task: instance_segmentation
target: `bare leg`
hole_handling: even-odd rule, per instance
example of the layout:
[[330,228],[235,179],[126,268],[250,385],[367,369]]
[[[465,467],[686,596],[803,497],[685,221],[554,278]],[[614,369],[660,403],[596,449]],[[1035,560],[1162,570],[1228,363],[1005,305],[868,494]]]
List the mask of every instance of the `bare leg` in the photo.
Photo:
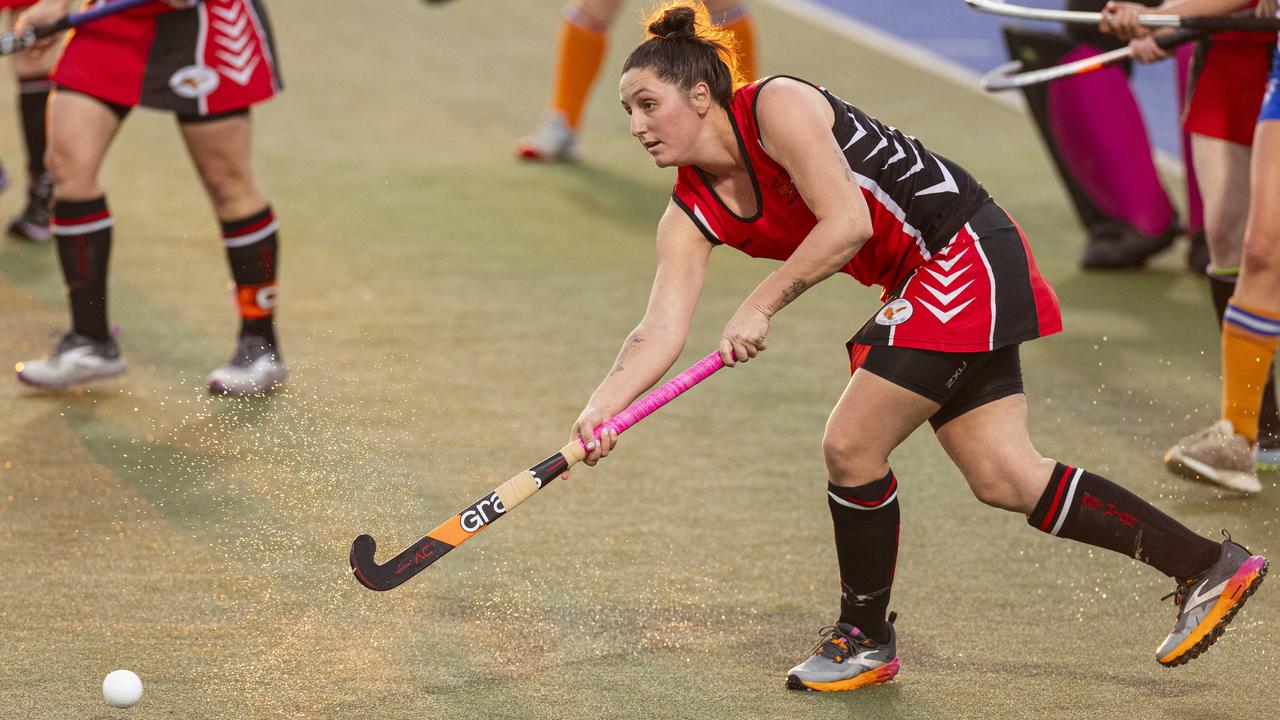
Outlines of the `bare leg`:
[[216,215],[221,221],[229,221],[245,217],[263,209],[268,202],[255,183],[251,155],[252,123],[248,113],[207,122],[181,123],[180,129],[187,148],[207,192]]
[[863,369],[854,374],[829,418],[822,444],[830,483],[842,487],[856,487],[876,481],[889,472],[888,454],[939,409],[938,404]]
[[1251,187],[1248,220],[1245,233],[1242,272],[1236,288],[1235,299],[1247,305],[1280,313],[1280,121],[1264,121],[1259,123],[1255,135],[1250,180]]
[[1203,200],[1205,220],[1205,229],[1211,257],[1210,271],[1233,271],[1239,268],[1249,203],[1249,171],[1251,147],[1216,138],[1193,134],[1191,138],[1197,179]]
[[279,245],[274,214],[254,180],[251,157],[251,119],[247,113],[211,121],[181,124],[182,135],[218,218],[236,291],[237,303],[241,321],[237,347],[230,362],[209,375],[208,385],[212,392],[236,395],[255,395],[267,392],[285,381],[287,373],[279,352],[275,333],[276,281]]
[[1044,491],[1056,462],[1042,457],[1033,446],[1027,430],[1028,415],[1025,395],[1018,394],[1000,399],[977,408],[943,425],[937,432],[938,440],[964,476],[975,496],[984,503],[1004,509],[1030,515]]
[[48,149],[45,163],[54,179],[54,197],[59,200],[85,200],[102,196],[104,192],[98,183],[98,174],[107,151],[120,126],[120,121],[111,109],[95,99],[74,92],[56,91],[50,97]]
[[888,467],[888,454],[938,409],[938,404],[862,369],[855,373],[829,419],[823,443],[828,475],[828,506],[832,516],[841,583],[840,623],[859,629],[877,642],[890,643],[893,631],[886,620],[897,556],[900,511],[897,499],[897,480]]
[[51,98],[49,110],[49,140],[46,164],[54,182],[56,233],[60,261],[67,286],[73,331],[101,343],[109,342],[109,325],[107,317],[107,278],[112,236],[112,223],[103,192],[98,183],[98,173],[108,148],[120,125],[119,119],[111,109],[97,100],[80,94],[58,91]]
[[1098,475],[1042,457],[1035,449],[1028,434],[1026,397],[1020,394],[993,401],[952,420],[937,431],[939,441],[964,475],[975,495],[985,503],[1027,515],[1029,524],[1047,533],[1107,549],[1141,560],[1179,581],[1206,568],[1220,556],[1220,545],[1201,537],[1128,490]]

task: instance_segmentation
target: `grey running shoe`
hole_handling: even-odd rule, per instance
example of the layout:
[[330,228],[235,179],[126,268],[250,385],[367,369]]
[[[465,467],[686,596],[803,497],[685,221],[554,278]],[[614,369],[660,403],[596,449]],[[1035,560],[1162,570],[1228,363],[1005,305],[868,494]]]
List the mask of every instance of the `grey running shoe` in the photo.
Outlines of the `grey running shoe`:
[[1178,666],[1196,658],[1217,640],[1245,602],[1255,591],[1266,575],[1269,565],[1265,557],[1251,554],[1247,549],[1236,543],[1224,532],[1228,539],[1222,543],[1221,557],[1208,570],[1179,584],[1172,594],[1179,608],[1174,629],[1158,649],[1156,657],[1158,662],[1167,667]]
[[100,341],[71,331],[64,334],[51,354],[43,359],[19,363],[16,367],[18,380],[29,385],[50,389],[64,389],[97,380],[118,376],[126,371],[127,366],[114,339]]
[[539,128],[531,135],[517,140],[516,153],[521,159],[545,162],[571,162],[579,160],[577,138],[577,134],[560,113],[552,111]]
[[891,613],[889,617],[889,639],[885,644],[877,643],[866,636],[857,628],[845,623],[838,623],[819,632],[823,639],[815,646],[812,657],[788,671],[787,688],[795,690],[834,691],[853,690],[867,685],[886,682],[894,678],[901,667],[896,652],[896,634],[892,625],[897,615]]
[[287,376],[287,370],[274,343],[260,336],[245,335],[240,338],[233,356],[227,365],[212,372],[208,378],[208,390],[213,393],[240,396],[265,394],[283,383]]
[[1165,454],[1164,461],[1168,469],[1175,473],[1192,479],[1215,484],[1234,491],[1253,494],[1262,491],[1262,486],[1256,475],[1256,461],[1255,450],[1244,436],[1237,434],[1229,420],[1222,419],[1206,429],[1182,439]]

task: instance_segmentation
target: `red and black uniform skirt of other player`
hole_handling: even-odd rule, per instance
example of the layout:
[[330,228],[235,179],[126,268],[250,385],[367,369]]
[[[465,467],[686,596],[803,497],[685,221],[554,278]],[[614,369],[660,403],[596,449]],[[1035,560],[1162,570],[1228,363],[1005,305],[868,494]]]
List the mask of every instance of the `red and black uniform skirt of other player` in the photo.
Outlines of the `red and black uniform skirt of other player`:
[[[1187,132],[1228,141],[1251,147],[1258,113],[1261,108],[1277,38],[1273,33],[1240,31],[1215,33],[1198,44],[1193,65],[1184,123]],[[1254,1],[1248,8],[1257,7]]]
[[[883,305],[848,342],[852,371],[861,367],[943,405],[932,421],[935,427],[981,404],[1022,391],[1017,344],[1062,330],[1058,299],[1038,270],[1024,234],[966,170],[925,148],[917,139],[879,121],[819,87],[832,105],[836,119],[832,131],[859,183],[873,222],[873,236],[841,270],[865,285],[881,285]],[[729,113],[755,187],[758,212],[753,218],[740,218],[725,206],[697,167],[681,167],[673,198],[712,243],[730,245],[753,257],[786,260],[816,224],[816,219],[797,192],[786,170],[763,150],[755,114],[755,97],[771,77],[740,88],[734,95]]]
[[266,14],[259,0],[204,0],[191,9],[177,10],[162,2],[147,4],[71,30],[52,77],[57,87],[100,99],[121,114],[137,105],[171,111],[185,121],[236,113],[273,97],[282,87],[270,25]]

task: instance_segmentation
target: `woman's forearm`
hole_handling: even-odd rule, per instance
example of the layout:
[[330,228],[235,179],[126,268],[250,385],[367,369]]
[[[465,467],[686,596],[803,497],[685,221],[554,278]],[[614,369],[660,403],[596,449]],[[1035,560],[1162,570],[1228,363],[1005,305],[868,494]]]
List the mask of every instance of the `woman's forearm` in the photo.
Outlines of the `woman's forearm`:
[[626,338],[610,371],[590,397],[588,405],[609,416],[615,415],[623,410],[636,398],[655,384],[672,366],[683,349],[685,334],[663,327],[655,327],[642,321]]
[[791,256],[778,270],[771,274],[751,293],[746,302],[752,304],[769,318],[810,288],[842,269],[871,236],[869,228],[860,228],[853,222],[820,221]]

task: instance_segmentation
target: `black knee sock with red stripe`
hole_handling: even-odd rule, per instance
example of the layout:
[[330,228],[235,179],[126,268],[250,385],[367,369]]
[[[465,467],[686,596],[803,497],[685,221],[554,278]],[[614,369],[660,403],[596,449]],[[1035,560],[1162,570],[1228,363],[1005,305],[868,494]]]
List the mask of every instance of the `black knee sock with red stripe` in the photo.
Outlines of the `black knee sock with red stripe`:
[[46,109],[51,82],[47,75],[19,79],[19,106],[27,149],[29,179],[36,182],[45,172],[44,158],[46,147]]
[[277,222],[269,205],[261,211],[243,219],[222,222],[222,230],[228,258],[236,288],[237,302],[241,319],[241,335],[253,335],[265,338],[271,345],[275,343],[273,315],[276,304],[276,272],[278,257]]
[[104,196],[83,201],[56,200],[53,209],[53,233],[57,240],[59,257],[66,284],[75,332],[103,342],[109,339],[106,309],[107,275],[112,238],[112,221]]
[[887,642],[888,632],[885,621],[896,564],[900,521],[896,479],[891,470],[883,479],[857,487],[843,487],[828,483],[828,502],[833,521],[841,584],[841,611],[839,621],[857,627],[874,640]]
[[1105,478],[1058,463],[1042,496],[1028,520],[1029,524],[1047,533],[1107,549],[1135,558],[1178,580],[1184,580],[1202,571],[1218,559],[1222,546],[1197,534],[1137,496]]

